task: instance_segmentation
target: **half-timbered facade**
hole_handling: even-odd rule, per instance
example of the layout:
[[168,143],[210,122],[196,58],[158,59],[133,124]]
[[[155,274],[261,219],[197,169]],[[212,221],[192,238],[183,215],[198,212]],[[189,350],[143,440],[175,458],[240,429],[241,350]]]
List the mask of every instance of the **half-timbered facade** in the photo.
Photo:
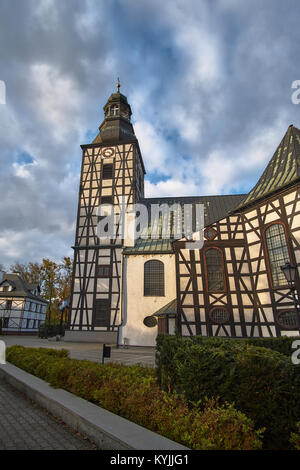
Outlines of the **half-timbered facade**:
[[[236,337],[293,335],[300,333],[293,297],[280,268],[288,261],[294,264],[300,263],[300,131],[291,125],[262,176],[249,194],[148,199],[144,197],[144,164],[131,121],[131,109],[125,96],[118,89],[118,93],[113,93],[104,107],[104,119],[93,142],[82,146],[82,164],[75,243],[71,305],[66,340],[117,342],[121,344],[153,346],[158,332],[173,334],[176,330],[183,335],[218,335]],[[154,204],[164,204],[171,208],[168,221],[170,232],[167,238],[162,232],[158,238],[138,238],[133,241],[125,235],[121,222],[115,222],[115,235],[113,239],[98,234],[97,225],[104,215],[98,208],[104,204],[112,204],[117,217],[121,208],[130,210],[137,201],[149,208]],[[204,205],[204,245],[202,249],[187,249],[185,237],[178,237],[175,225],[182,219],[188,203],[193,211],[197,204]],[[176,219],[176,210],[181,212]]]
[[[281,269],[287,261],[296,266],[300,261],[300,185],[299,180],[300,144],[300,131],[293,126],[290,126],[258,183],[235,209],[229,212],[228,216],[206,227],[204,232],[205,240],[203,250],[185,250],[185,241],[175,241],[174,246],[176,255],[178,316],[177,321],[178,331],[183,335],[203,335],[240,337],[294,335],[299,334],[299,323],[293,296]],[[299,275],[295,285],[299,294]]]
[[2,330],[3,334],[38,334],[39,325],[45,322],[46,314],[46,310],[48,302],[39,295],[39,286],[26,283],[18,273],[5,273],[1,274],[0,289],[0,317],[2,324]]

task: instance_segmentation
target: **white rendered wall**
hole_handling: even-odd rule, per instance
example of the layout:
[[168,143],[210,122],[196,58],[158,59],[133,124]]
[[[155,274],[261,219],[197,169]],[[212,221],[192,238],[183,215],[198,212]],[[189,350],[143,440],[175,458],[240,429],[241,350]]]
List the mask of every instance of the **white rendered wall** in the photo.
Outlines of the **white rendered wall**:
[[[175,255],[169,254],[164,255],[134,255],[126,256],[123,261],[123,301],[122,305],[123,311],[123,325],[120,329],[119,340],[119,344],[123,344],[123,338],[128,338],[128,344],[132,346],[156,346],[157,327],[150,328],[145,326],[143,321],[146,316],[151,315],[176,297]],[[165,295],[160,297],[144,296],[144,266],[145,262],[151,260],[158,260],[164,262],[165,284]]]

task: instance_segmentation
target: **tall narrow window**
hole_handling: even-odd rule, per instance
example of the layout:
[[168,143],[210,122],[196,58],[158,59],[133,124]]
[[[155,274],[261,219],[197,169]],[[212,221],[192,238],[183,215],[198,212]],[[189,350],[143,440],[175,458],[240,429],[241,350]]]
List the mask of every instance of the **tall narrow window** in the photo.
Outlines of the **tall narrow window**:
[[284,274],[281,269],[281,268],[285,263],[290,261],[286,237],[283,225],[278,223],[277,224],[273,224],[268,227],[265,232],[265,236],[267,249],[272,282],[274,288],[287,284]]
[[157,260],[149,260],[144,265],[144,296],[164,296],[164,265],[161,261]]
[[102,175],[103,179],[112,179],[113,175],[113,165],[111,164],[104,164],[103,167],[103,171]]
[[96,299],[94,304],[93,315],[93,322],[94,326],[103,327],[109,327],[110,325],[110,304],[109,299]]
[[225,285],[223,263],[223,258],[222,253],[219,249],[211,248],[206,251],[205,256],[206,269],[207,277],[207,287],[208,291],[213,292],[225,292]]

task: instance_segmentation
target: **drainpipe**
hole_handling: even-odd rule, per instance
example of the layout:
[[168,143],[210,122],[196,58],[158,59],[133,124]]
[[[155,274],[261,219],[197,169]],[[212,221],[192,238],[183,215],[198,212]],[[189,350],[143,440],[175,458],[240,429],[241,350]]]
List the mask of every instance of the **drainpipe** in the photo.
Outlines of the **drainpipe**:
[[119,343],[122,344],[122,335],[121,328],[126,325],[127,319],[127,279],[126,275],[127,271],[127,258],[122,251],[122,272],[121,293],[121,323],[118,328],[117,343],[117,344],[119,348]]

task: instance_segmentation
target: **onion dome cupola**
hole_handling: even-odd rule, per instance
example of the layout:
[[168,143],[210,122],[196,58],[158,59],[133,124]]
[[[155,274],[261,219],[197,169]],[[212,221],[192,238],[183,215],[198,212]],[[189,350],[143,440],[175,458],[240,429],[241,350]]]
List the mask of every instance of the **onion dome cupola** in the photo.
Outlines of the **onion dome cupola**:
[[118,80],[117,89],[117,93],[112,93],[104,107],[104,119],[99,128],[99,134],[92,143],[116,143],[120,141],[126,141],[136,139],[133,127],[131,123],[131,117],[132,113],[130,105],[128,103],[126,96],[120,93],[120,84]]

